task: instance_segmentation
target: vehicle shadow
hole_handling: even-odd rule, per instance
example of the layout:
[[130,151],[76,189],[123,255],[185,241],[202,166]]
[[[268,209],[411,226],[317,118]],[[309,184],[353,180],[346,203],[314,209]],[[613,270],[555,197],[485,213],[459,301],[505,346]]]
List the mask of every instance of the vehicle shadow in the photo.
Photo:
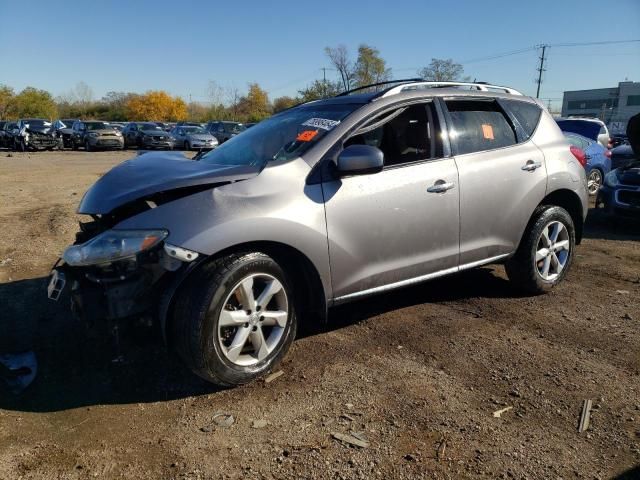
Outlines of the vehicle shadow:
[[[0,311],[4,313],[0,318],[0,355],[34,350],[39,364],[34,382],[18,395],[12,394],[0,375],[0,408],[16,411],[49,412],[94,405],[156,402],[214,393],[220,390],[195,376],[163,345],[158,335],[149,335],[149,330],[133,335],[123,335],[119,351],[124,358],[124,362],[114,362],[118,352],[113,344],[104,339],[90,339],[80,324],[73,319],[64,297],[57,303],[46,299],[47,279],[43,277],[0,284]],[[483,268],[407,288],[335,308],[330,313],[328,330],[339,329],[388,311],[427,302],[441,302],[473,297],[504,297],[516,294],[507,281],[493,274],[492,270]]]
[[586,219],[584,231],[584,238],[591,239],[616,240],[640,240],[640,219],[615,217],[606,214],[603,209],[591,208]]

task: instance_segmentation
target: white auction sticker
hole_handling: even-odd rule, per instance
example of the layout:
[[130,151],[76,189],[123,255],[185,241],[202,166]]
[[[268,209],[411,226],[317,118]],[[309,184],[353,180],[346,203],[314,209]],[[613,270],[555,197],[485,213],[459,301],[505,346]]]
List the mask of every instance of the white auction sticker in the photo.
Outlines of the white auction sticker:
[[307,126],[324,129],[325,130],[330,130],[340,123],[340,121],[320,118],[311,118],[303,123],[302,126]]

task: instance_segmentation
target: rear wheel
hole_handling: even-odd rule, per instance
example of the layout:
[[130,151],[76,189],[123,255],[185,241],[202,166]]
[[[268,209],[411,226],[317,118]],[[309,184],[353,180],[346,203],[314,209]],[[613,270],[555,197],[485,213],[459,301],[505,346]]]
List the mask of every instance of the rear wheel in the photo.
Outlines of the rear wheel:
[[575,244],[575,229],[571,217],[566,210],[557,206],[542,206],[535,211],[519,247],[516,253],[507,263],[505,267],[509,279],[526,292],[533,294],[539,294],[547,292],[561,282],[566,275],[572,263]]
[[172,328],[176,349],[183,360],[194,373],[211,382],[224,386],[231,386],[246,383],[271,370],[285,354],[295,337],[297,326],[293,292],[281,267],[270,257],[261,253],[247,253],[224,257],[204,266],[192,276],[181,290],[175,305]]
[[593,168],[589,174],[587,180],[588,191],[590,195],[596,195],[600,188],[602,184],[603,178],[602,174],[598,168]]

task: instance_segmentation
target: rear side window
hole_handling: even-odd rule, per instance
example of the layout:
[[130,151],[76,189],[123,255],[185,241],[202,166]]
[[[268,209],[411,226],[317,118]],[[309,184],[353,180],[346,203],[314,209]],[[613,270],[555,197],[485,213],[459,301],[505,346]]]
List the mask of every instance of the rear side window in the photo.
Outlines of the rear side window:
[[526,139],[530,138],[533,134],[539,122],[541,114],[541,108],[537,105],[533,103],[511,100],[502,100],[505,107],[516,119],[521,126]]
[[511,146],[517,143],[516,135],[513,127],[496,101],[458,100],[447,100],[446,104],[452,123],[450,135],[452,141],[456,146],[457,154],[464,154]]

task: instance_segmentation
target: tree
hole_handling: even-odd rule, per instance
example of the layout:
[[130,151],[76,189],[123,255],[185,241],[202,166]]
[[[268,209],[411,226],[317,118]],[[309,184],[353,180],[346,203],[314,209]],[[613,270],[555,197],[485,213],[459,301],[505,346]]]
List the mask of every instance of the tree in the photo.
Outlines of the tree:
[[453,61],[452,59],[442,59],[432,58],[430,64],[418,71],[418,75],[429,81],[469,81],[470,77],[462,77],[464,70],[462,65]]
[[14,107],[14,100],[15,94],[13,88],[9,87],[10,86],[0,84],[0,119],[7,119],[11,117],[13,113]]
[[345,91],[350,89],[353,75],[353,66],[349,56],[347,48],[345,45],[341,44],[336,47],[325,47],[325,52],[330,61],[341,77],[342,85]]
[[299,99],[288,96],[283,96],[277,98],[273,100],[273,113],[277,113],[292,107],[301,102]]
[[104,95],[100,101],[100,103],[104,105],[106,111],[104,119],[106,120],[119,121],[127,120],[127,102],[137,94],[129,92],[125,92],[109,91]]
[[341,82],[334,82],[322,80],[316,80],[304,89],[298,91],[300,97],[300,102],[306,102],[331,97],[339,94],[342,90],[342,86]]
[[361,44],[358,49],[358,57],[354,66],[353,77],[356,86],[363,86],[388,80],[391,78],[391,69],[387,68],[385,60],[381,57],[378,49],[365,44]]
[[241,116],[243,120],[251,122],[259,122],[270,115],[270,106],[267,92],[256,83],[249,84],[249,89],[247,95],[240,97],[237,103],[237,113]]
[[168,121],[185,120],[187,117],[187,107],[184,101],[178,97],[172,97],[164,91],[149,91],[142,95],[137,95],[129,98],[126,104],[126,110],[128,119],[143,120]]
[[44,90],[40,90],[33,87],[27,87],[13,98],[12,103],[15,109],[15,115],[20,118],[31,117],[40,117],[51,120],[57,115],[57,106],[51,94]]

